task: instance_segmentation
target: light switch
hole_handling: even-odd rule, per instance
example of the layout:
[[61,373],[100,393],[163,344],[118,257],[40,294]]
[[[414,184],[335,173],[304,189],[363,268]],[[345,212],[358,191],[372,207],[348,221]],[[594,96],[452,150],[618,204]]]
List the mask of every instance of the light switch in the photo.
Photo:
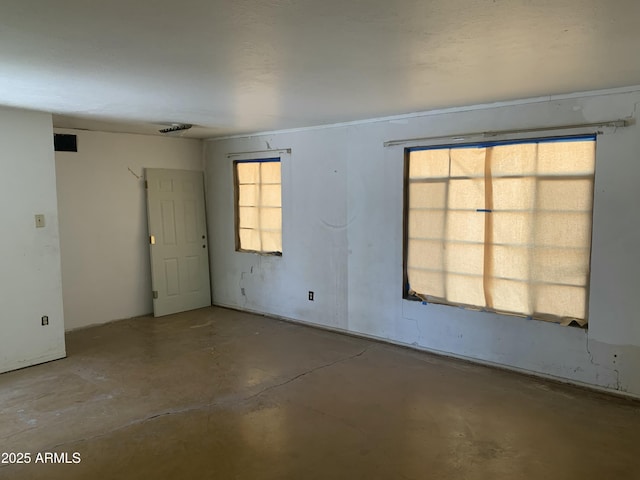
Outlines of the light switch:
[[41,228],[45,226],[45,216],[42,214],[36,214],[35,217],[35,222],[36,228]]

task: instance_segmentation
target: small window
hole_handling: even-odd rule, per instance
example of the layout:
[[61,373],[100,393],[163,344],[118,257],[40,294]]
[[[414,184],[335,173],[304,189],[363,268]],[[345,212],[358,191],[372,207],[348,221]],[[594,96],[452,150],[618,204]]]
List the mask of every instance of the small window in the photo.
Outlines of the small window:
[[234,162],[236,211],[236,250],[239,251],[278,255],[282,254],[281,168],[280,158],[269,158],[254,160],[240,160]]
[[574,321],[583,326],[587,324],[595,149],[595,136],[411,149],[407,150],[405,196],[405,297],[496,312],[523,316],[566,324]]

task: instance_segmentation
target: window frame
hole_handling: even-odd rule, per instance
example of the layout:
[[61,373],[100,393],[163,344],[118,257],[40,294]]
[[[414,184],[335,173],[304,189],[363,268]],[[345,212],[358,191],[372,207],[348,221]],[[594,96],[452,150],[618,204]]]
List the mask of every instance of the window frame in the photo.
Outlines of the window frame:
[[[508,316],[516,316],[557,324],[561,322],[549,321],[523,313],[510,312],[479,306],[443,301],[427,301],[419,296],[411,294],[408,271],[410,198],[410,154],[416,151],[473,148],[486,148],[498,146],[534,143],[546,143],[576,141],[594,141],[594,163],[593,174],[589,177],[592,181],[590,195],[591,204],[589,238],[588,267],[585,287],[585,323],[582,328],[588,329],[590,288],[591,278],[591,260],[593,245],[593,223],[595,188],[595,179],[597,164],[597,149],[599,132],[579,132],[556,135],[498,139],[489,141],[474,141],[451,143],[457,139],[451,138],[449,142],[429,144],[413,143],[403,145],[404,160],[403,165],[403,191],[402,226],[403,230],[402,245],[402,298],[413,303],[421,302],[422,304],[433,303],[441,305],[462,308],[473,311],[479,311]],[[577,325],[575,321],[570,325]],[[446,180],[450,182],[450,177]]]
[[[282,156],[265,156],[267,155],[254,158],[243,158],[232,161],[234,197],[234,225],[235,251],[239,253],[251,253],[266,256],[273,256],[282,257],[282,251],[268,251],[254,250],[241,248],[240,233],[240,207],[239,203],[240,191],[237,165],[249,163],[274,163],[276,162],[280,164],[280,188],[281,196],[280,213],[282,222]],[[283,228],[281,223],[280,233],[282,237]],[[283,242],[281,237],[281,250]]]

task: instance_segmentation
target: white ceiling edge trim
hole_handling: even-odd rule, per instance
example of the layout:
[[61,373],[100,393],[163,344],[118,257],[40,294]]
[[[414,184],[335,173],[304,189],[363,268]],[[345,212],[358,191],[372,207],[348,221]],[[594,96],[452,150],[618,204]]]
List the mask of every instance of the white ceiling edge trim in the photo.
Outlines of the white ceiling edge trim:
[[551,95],[514,100],[504,101],[466,106],[445,108],[381,117],[320,125],[251,133],[214,137],[202,139],[206,142],[212,142],[231,139],[248,138],[289,133],[294,133],[350,126],[355,126],[375,123],[399,121],[420,117],[426,117],[452,113],[456,113],[499,108],[502,107],[541,103],[558,100],[562,100],[629,93],[640,92],[640,85],[631,86],[565,94]]

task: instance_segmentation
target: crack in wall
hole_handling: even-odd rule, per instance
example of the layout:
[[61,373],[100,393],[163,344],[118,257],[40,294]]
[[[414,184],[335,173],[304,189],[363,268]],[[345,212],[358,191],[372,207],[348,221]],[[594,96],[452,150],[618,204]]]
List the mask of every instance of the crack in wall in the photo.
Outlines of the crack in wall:
[[[590,363],[595,367],[599,367],[615,372],[616,376],[615,384],[614,388],[618,391],[622,391],[620,381],[620,374],[618,369],[607,366],[597,362],[594,359],[594,357],[589,347],[589,339],[588,335],[589,334],[585,335],[586,341],[586,350],[588,354]],[[596,374],[597,376],[597,371]]]

